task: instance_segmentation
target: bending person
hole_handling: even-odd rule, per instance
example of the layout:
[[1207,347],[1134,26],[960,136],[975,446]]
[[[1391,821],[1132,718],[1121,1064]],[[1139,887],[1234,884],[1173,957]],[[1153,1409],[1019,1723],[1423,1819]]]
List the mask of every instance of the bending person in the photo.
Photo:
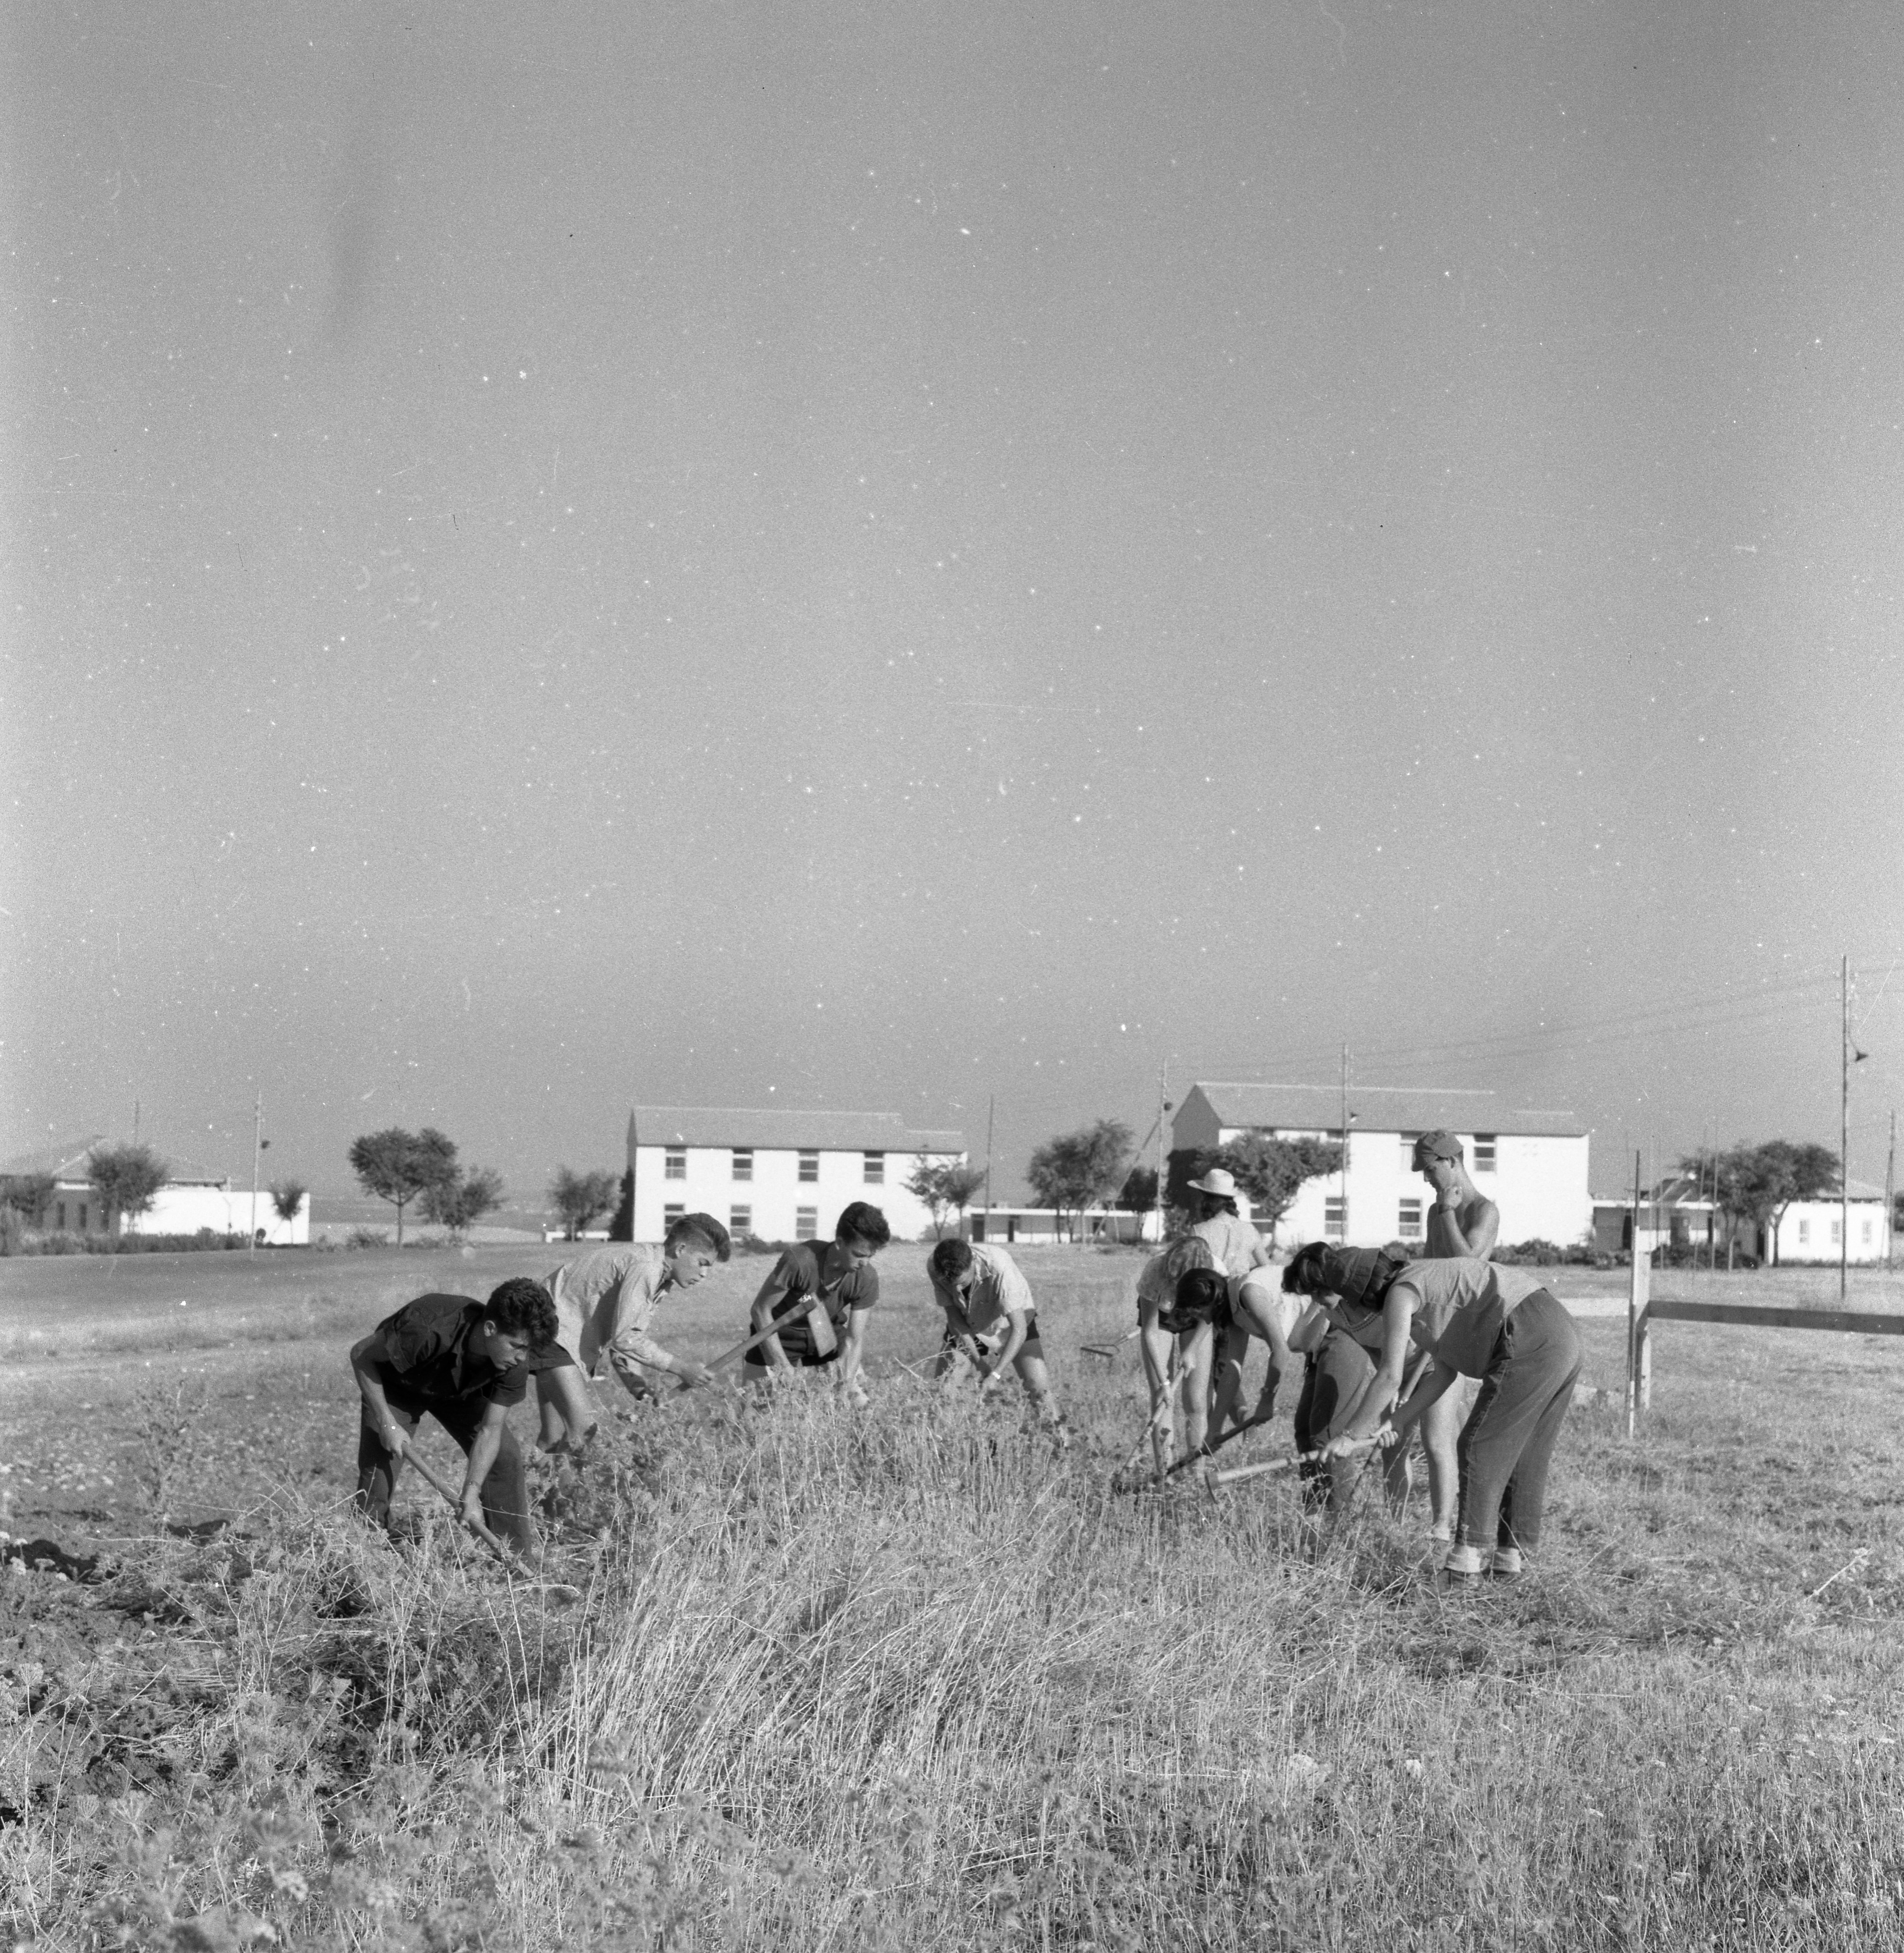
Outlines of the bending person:
[[1177,1456],[1178,1425],[1181,1422],[1182,1444],[1190,1453],[1201,1450],[1207,1442],[1213,1334],[1210,1321],[1190,1324],[1179,1332],[1179,1320],[1174,1313],[1176,1290],[1184,1274],[1213,1268],[1212,1252],[1206,1240],[1194,1234],[1185,1236],[1148,1261],[1138,1278],[1137,1296],[1141,1349],[1148,1386],[1151,1419],[1150,1432],[1155,1469],[1161,1475]]
[[[1282,1292],[1277,1270],[1254,1268],[1247,1274],[1227,1276],[1225,1306],[1215,1325],[1217,1350],[1211,1437],[1220,1443],[1229,1431],[1267,1422],[1271,1416],[1280,1382],[1297,1368],[1298,1356],[1289,1339],[1304,1310],[1301,1299]],[[1267,1375],[1252,1414],[1245,1421],[1236,1415],[1251,1340],[1260,1339],[1269,1348]]]
[[831,1244],[798,1243],[783,1252],[753,1302],[750,1320],[753,1334],[775,1324],[775,1332],[747,1357],[743,1374],[748,1382],[764,1387],[774,1379],[790,1380],[803,1370],[829,1366],[840,1387],[857,1402],[865,1399],[859,1379],[866,1315],[878,1299],[879,1287],[872,1259],[891,1240],[890,1228],[880,1208],[856,1201],[841,1212]]
[[982,1397],[998,1385],[1008,1364],[1015,1369],[1030,1403],[1041,1420],[1054,1425],[1062,1443],[1068,1435],[1051,1384],[1031,1291],[1022,1272],[1004,1249],[948,1238],[935,1245],[927,1264],[934,1294],[946,1316],[944,1337],[935,1362],[935,1374],[943,1377],[963,1353],[979,1371]]
[[[1579,1331],[1565,1308],[1533,1275],[1470,1258],[1410,1262],[1397,1271],[1364,1265],[1388,1259],[1312,1244],[1292,1262],[1301,1291],[1312,1293],[1351,1338],[1380,1354],[1376,1377],[1343,1430],[1323,1447],[1329,1457],[1346,1455],[1361,1440],[1397,1443],[1461,1375],[1480,1378],[1482,1387],[1458,1439],[1461,1490],[1456,1538],[1444,1569],[1450,1585],[1473,1582],[1487,1569],[1499,1578],[1517,1578],[1542,1537],[1547,1472],[1583,1361]],[[1396,1403],[1411,1343],[1428,1352],[1433,1362],[1404,1402]]]
[[349,1359],[362,1399],[355,1504],[374,1523],[388,1531],[390,1502],[412,1437],[425,1414],[435,1417],[464,1451],[467,1462],[459,1504],[465,1521],[480,1521],[518,1551],[532,1557],[538,1544],[528,1514],[526,1460],[506,1426],[509,1409],[525,1399],[534,1359],[555,1343],[556,1313],[546,1292],[531,1279],[517,1277],[501,1284],[485,1302],[453,1294],[426,1294],[401,1307],[351,1349]]
[[709,1382],[711,1372],[694,1360],[672,1354],[654,1340],[650,1331],[660,1304],[670,1293],[698,1285],[716,1265],[730,1259],[728,1231],[711,1215],[697,1212],[672,1221],[659,1251],[650,1246],[615,1246],[590,1252],[558,1267],[544,1284],[556,1304],[560,1343],[534,1370],[534,1386],[540,1412],[542,1450],[581,1449],[595,1430],[595,1405],[586,1380],[600,1376],[604,1360],[626,1390],[639,1400],[656,1396],[644,1372],[675,1375],[684,1388]]

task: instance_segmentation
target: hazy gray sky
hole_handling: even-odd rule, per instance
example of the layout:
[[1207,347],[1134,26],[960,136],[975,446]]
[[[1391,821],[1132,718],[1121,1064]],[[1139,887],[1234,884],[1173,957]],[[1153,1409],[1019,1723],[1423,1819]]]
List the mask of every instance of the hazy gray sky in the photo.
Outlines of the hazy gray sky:
[[982,1141],[994,1092],[1002,1185],[1039,1138],[1095,1114],[1149,1120],[1156,1074],[1331,1080],[1344,1038],[1368,1083],[1494,1086],[1593,1122],[1599,1179],[1629,1140],[1837,1135],[1837,955],[1859,966],[1862,1045],[1852,1169],[1881,1178],[1884,1118],[1904,1087],[1898,908],[1903,387],[1899,9],[1883,5],[650,5],[8,9],[5,32],[6,770],[2,1147],[131,1124],[180,1156],[246,1170],[252,1092],[265,1090],[274,1167],[342,1191],[349,1139],[375,1124],[436,1123],[533,1198],[555,1163],[615,1164],[631,1101],[889,1108]]

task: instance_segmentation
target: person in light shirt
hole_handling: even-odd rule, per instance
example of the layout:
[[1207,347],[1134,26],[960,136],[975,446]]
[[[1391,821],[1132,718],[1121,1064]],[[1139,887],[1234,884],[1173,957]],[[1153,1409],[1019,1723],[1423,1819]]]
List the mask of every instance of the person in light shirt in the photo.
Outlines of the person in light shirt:
[[978,1368],[982,1396],[997,1387],[1008,1365],[1016,1371],[1030,1404],[1041,1421],[1053,1425],[1062,1444],[1067,1437],[1044,1358],[1032,1292],[1022,1272],[1004,1249],[949,1238],[937,1243],[928,1260],[928,1271],[935,1297],[945,1315],[944,1337],[936,1362],[936,1373],[944,1376],[963,1356]]

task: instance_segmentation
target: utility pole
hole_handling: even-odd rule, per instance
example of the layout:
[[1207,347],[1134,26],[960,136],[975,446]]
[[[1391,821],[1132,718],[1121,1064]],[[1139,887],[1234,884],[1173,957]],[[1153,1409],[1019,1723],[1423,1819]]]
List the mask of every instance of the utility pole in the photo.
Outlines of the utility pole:
[[1841,1212],[1840,1227],[1840,1293],[1842,1302],[1846,1294],[1849,1239],[1849,1091],[1852,1049],[1849,1029],[1848,955],[1841,958],[1841,1136],[1840,1158]]
[[1157,1162],[1154,1201],[1154,1221],[1157,1242],[1160,1247],[1164,1234],[1164,1178],[1166,1161],[1164,1118],[1171,1108],[1167,1097],[1167,1065],[1160,1064],[1158,1084],[1159,1110],[1157,1126]]
[[253,1170],[251,1199],[251,1219],[247,1244],[248,1253],[255,1253],[258,1233],[257,1218],[260,1158],[261,1150],[261,1089],[258,1094],[255,1102]]
[[1893,1108],[1890,1116],[1890,1140],[1887,1156],[1884,1221],[1887,1272],[1893,1268],[1894,1224],[1896,1192],[1896,1112]]
[[988,1096],[987,1138],[985,1174],[985,1208],[984,1238],[988,1241],[991,1237],[991,1215],[992,1205],[991,1192],[991,1177],[995,1097],[995,1093]]
[[1350,1163],[1349,1124],[1348,1104],[1349,1071],[1349,1050],[1345,1039],[1342,1047],[1341,1064],[1341,1240],[1345,1247],[1350,1240],[1348,1176]]

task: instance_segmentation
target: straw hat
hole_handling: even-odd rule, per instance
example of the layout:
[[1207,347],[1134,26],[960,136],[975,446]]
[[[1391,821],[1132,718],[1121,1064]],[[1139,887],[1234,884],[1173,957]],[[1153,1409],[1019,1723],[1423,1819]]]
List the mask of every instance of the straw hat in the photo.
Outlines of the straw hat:
[[1234,1176],[1226,1170],[1213,1167],[1202,1177],[1188,1183],[1189,1188],[1216,1196],[1235,1199],[1239,1193]]

